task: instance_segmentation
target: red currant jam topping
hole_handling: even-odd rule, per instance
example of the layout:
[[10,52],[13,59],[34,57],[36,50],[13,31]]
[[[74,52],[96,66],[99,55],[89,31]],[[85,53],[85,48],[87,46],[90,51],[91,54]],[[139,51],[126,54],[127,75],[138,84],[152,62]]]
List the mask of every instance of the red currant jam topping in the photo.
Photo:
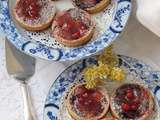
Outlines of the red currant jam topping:
[[38,2],[38,0],[20,0],[18,3],[17,7],[16,8],[17,12],[19,16],[23,16],[29,19],[37,19],[40,15],[41,6]]
[[149,107],[148,104],[149,104],[148,97],[149,97],[147,91],[143,88],[142,88],[138,85],[130,84],[129,84],[121,86],[118,90],[117,88],[115,99],[115,103],[119,105],[121,107],[122,111],[121,110],[120,114],[123,118],[134,119],[142,116]]
[[126,111],[130,110],[130,105],[125,103],[124,103],[123,102],[121,106],[124,111]]
[[75,98],[73,100],[72,98],[72,103],[77,110],[78,108],[78,111],[84,114],[85,115],[91,114],[89,115],[94,116],[98,115],[103,112],[104,109],[101,102],[102,102],[103,97],[104,98],[101,92],[95,89],[87,89],[83,86],[80,86],[76,88],[74,92],[75,92],[73,97]]
[[100,2],[102,1],[100,0],[75,0],[76,5],[82,9],[84,9],[88,8],[93,7]]
[[71,17],[70,13],[66,13],[68,12],[65,13],[62,15],[56,18],[57,23],[61,30],[59,33],[60,36],[68,40],[74,40],[79,38],[83,36],[88,29],[88,26],[86,25],[85,24],[80,17],[80,16],[76,18]]

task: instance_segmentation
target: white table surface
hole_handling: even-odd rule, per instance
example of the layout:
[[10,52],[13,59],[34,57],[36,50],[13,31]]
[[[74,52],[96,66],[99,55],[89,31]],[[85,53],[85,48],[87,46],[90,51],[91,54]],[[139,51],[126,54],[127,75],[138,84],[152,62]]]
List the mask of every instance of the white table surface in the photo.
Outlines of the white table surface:
[[[160,38],[155,35],[145,28],[136,20],[135,15],[132,15],[127,26],[125,30],[115,43],[114,42],[116,49],[117,53],[118,53],[130,56],[139,59],[152,66],[154,70],[160,70],[160,52],[159,54],[160,48]],[[4,36],[1,32],[0,34],[0,87],[0,119],[3,120],[24,120],[23,115],[23,105],[21,92],[19,86],[19,85],[16,81],[9,77],[6,71],[5,62]],[[42,114],[43,112],[43,107],[46,95],[51,85],[56,78],[71,62],[66,63],[50,62],[41,60],[37,60],[36,68],[36,72],[35,74],[31,79],[29,85],[30,83],[30,89],[32,94],[33,102],[34,106],[35,106],[38,117],[38,120],[42,120],[43,118]]]

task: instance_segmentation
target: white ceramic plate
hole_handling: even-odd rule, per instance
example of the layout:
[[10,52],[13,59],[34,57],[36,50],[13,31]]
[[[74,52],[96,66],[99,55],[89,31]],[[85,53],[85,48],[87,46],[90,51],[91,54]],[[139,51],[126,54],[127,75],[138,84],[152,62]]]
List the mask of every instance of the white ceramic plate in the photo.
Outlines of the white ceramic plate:
[[[44,109],[44,120],[73,120],[67,111],[65,101],[65,97],[68,91],[73,84],[76,84],[80,82],[83,82],[83,78],[81,74],[84,68],[90,65],[97,64],[97,60],[96,57],[92,57],[87,59],[81,60],[74,64],[68,68],[63,72],[62,72],[53,84],[47,96]],[[142,85],[145,87],[149,88],[155,97],[155,101],[156,105],[154,112],[155,111],[151,119],[148,120],[159,120],[160,118],[160,73],[156,72],[152,72],[150,67],[142,62],[133,58],[128,57],[120,55],[119,56],[119,66],[123,68],[126,71],[127,75],[126,80],[122,82],[118,82],[108,81],[105,87],[108,91],[110,95],[116,88],[122,84],[127,83],[138,83]]]
[[[96,23],[96,30],[94,35],[91,41],[83,46],[71,48],[62,45],[58,43],[55,39],[56,38],[51,37],[51,29],[46,30],[41,32],[30,32],[25,30],[18,25],[15,20],[13,16],[12,10],[15,4],[15,0],[0,0],[0,29],[4,32],[5,32],[7,37],[10,41],[15,46],[22,51],[32,56],[37,57],[48,60],[64,61],[69,60],[73,60],[80,59],[84,57],[89,56],[98,52],[102,50],[106,47],[110,45],[122,31],[124,28],[131,12],[131,0],[111,0],[111,4],[103,11],[97,14],[92,15],[92,17]],[[71,5],[71,0],[62,0],[55,2],[56,8],[57,6],[57,11],[59,11],[73,7],[72,3]]]

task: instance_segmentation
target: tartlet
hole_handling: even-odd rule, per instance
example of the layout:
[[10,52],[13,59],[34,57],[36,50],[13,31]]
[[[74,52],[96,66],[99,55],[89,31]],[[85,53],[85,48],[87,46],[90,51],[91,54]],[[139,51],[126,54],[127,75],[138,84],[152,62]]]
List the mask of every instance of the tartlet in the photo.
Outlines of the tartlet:
[[13,12],[15,19],[19,24],[22,27],[28,30],[33,31],[39,31],[47,28],[51,25],[56,12],[56,10],[54,2],[50,0],[16,0],[16,2],[15,6],[13,10]]
[[145,120],[152,115],[152,114],[154,107],[154,99],[152,95],[149,90],[138,84],[124,84],[117,89],[113,95],[110,100],[110,106],[113,116],[114,116],[119,120]]
[[111,111],[109,111],[106,116],[99,120],[119,120],[117,118],[113,117],[111,113],[109,112]]
[[99,120],[104,117],[104,115],[108,112],[109,106],[109,97],[106,90],[104,89],[105,88],[99,87],[92,89],[87,89],[85,88],[85,84],[79,84],[71,89],[70,93],[68,94],[67,101],[67,107],[69,114],[74,118],[72,119],[79,120]]
[[110,0],[72,0],[72,1],[74,5],[75,6],[88,12],[92,14],[95,13],[99,12],[103,10],[105,8],[110,4]]
[[58,13],[55,18],[52,25],[53,36],[55,37],[57,41],[64,45],[68,46],[73,47],[79,46],[84,44],[91,40],[92,37],[94,33],[95,25],[93,21],[91,20],[91,16],[86,12],[82,10],[75,8],[71,8],[71,9],[64,11]]

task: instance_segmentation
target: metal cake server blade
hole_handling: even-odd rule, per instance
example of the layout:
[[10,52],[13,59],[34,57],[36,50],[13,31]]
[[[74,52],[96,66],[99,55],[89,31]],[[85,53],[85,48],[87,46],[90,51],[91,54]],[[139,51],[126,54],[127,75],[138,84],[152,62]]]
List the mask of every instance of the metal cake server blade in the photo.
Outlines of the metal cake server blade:
[[11,43],[10,44],[6,38],[5,42],[6,56],[6,65],[8,73],[8,74],[16,80],[19,81],[21,87],[24,103],[24,114],[25,120],[38,120],[35,118],[37,118],[35,113],[33,109],[33,105],[32,105],[30,96],[28,90],[28,85],[27,85],[29,78],[33,76],[35,72],[35,59],[25,54],[24,54],[16,49]]

